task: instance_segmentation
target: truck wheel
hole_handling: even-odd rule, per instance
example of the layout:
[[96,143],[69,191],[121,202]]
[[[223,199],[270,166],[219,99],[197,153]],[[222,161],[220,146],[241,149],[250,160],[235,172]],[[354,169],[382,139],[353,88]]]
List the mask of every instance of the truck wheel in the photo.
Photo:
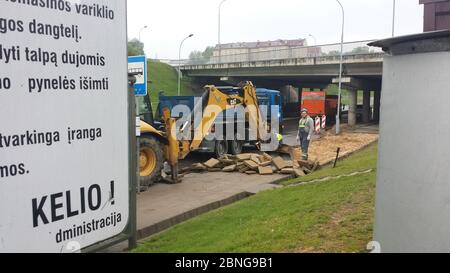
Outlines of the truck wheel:
[[140,155],[139,157],[141,186],[150,186],[161,179],[161,172],[163,168],[163,163],[164,161],[162,147],[163,144],[159,142],[156,138],[149,136],[145,136],[140,139]]
[[215,154],[217,158],[220,158],[226,155],[228,151],[228,141],[222,140],[217,140],[215,146]]
[[229,141],[228,146],[229,146],[229,150],[232,155],[238,155],[242,153],[244,142],[236,139],[238,137],[235,137],[235,140]]

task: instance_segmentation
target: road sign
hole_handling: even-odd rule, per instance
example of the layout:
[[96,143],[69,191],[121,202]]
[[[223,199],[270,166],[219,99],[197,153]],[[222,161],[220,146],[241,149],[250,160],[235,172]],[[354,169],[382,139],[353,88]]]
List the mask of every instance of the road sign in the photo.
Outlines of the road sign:
[[135,74],[136,80],[136,82],[134,86],[135,90],[135,95],[138,96],[146,96],[147,94],[147,60],[145,56],[131,56],[129,57],[128,58],[128,72],[130,73],[138,73],[136,74]]
[[5,54],[0,54],[0,78],[8,78],[6,87],[0,90],[0,252],[71,252],[90,247],[106,240],[123,237],[130,221],[130,184],[135,176],[135,168],[130,166],[134,156],[135,128],[131,98],[127,86],[127,53],[126,0],[98,0],[76,1],[61,0],[57,6],[43,1],[38,5],[33,2],[0,1],[0,18],[8,21],[7,28],[1,34],[0,46]]

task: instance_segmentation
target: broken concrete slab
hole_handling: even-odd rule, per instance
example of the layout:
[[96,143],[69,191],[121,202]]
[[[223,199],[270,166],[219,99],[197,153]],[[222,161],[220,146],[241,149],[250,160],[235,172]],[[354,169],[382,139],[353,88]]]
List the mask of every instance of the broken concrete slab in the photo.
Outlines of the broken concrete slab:
[[245,173],[245,172],[250,170],[250,168],[249,168],[246,166],[242,168],[238,171],[241,173]]
[[236,158],[237,160],[242,161],[250,160],[251,158],[251,154],[239,154],[241,155],[237,155]]
[[291,158],[294,162],[298,162],[298,161],[302,160],[302,153],[301,149],[297,148],[293,148],[291,151]]
[[261,162],[258,155],[251,155],[251,156],[250,160],[254,161],[256,164],[260,164]]
[[208,168],[214,168],[221,163],[220,161],[214,158],[211,158],[211,159],[204,163],[204,165]]
[[305,172],[303,170],[299,169],[294,169],[294,174],[298,179],[298,177],[302,177],[306,176]]
[[310,169],[312,169],[313,165],[314,167],[314,162],[307,160],[299,160],[298,163],[300,166],[300,167],[304,167]]
[[195,163],[196,164],[193,164],[191,169],[193,170],[191,171],[206,171],[207,169],[207,167],[200,163]]
[[284,169],[286,167],[286,163],[284,159],[280,157],[277,157],[272,159],[272,162],[277,169],[280,170]]
[[231,165],[229,166],[228,166],[222,169],[223,172],[232,172],[236,171],[237,165]]
[[280,173],[283,174],[295,174],[295,170],[292,168],[285,168],[281,170]]
[[320,166],[319,160],[318,162],[317,159],[314,163],[312,168],[311,169],[312,172],[315,172]]
[[225,165],[229,165],[236,164],[236,161],[235,160],[222,158],[223,159],[219,159],[220,162]]
[[258,165],[261,167],[267,167],[272,165],[272,161],[266,161],[261,163]]
[[290,154],[292,149],[291,146],[287,145],[281,145],[279,149],[278,148],[277,152],[285,154]]
[[259,166],[260,165],[255,162],[251,160],[248,160],[244,162],[247,167],[252,170],[257,170]]
[[252,175],[257,174],[257,172],[252,170],[251,170],[244,172],[248,175]]
[[268,161],[272,161],[273,157],[266,153],[263,153],[262,156]]
[[258,169],[259,174],[262,175],[271,175],[273,174],[273,170],[271,166],[267,167],[262,167],[261,165]]
[[265,162],[270,160],[267,160],[263,155],[259,155],[257,156],[259,160],[259,162]]
[[293,161],[285,161],[285,167],[288,168],[294,168],[294,164]]

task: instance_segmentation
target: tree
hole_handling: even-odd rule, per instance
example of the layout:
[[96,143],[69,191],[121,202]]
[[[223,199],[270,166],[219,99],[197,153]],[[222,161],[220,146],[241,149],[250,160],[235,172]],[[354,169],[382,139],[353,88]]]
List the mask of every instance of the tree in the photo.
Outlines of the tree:
[[214,48],[214,47],[209,46],[204,50],[203,54],[202,52],[203,58],[204,58],[208,60],[213,56]]
[[364,54],[369,53],[369,47],[365,46],[360,46],[362,47],[357,47],[352,50],[350,54]]
[[189,56],[189,59],[193,61],[195,60],[199,60],[203,59],[203,52],[199,51],[192,51]]
[[191,63],[197,64],[201,64],[208,63],[210,59],[213,56],[214,48],[209,46],[202,52],[203,51],[192,51],[189,56],[189,59]]
[[340,56],[341,52],[338,50],[333,50],[331,51],[327,54],[325,55],[332,56]]
[[[344,52],[344,55],[348,55],[363,54],[374,53],[374,51],[372,50],[370,50],[370,48],[366,46],[361,46],[353,49],[352,51]],[[340,50],[332,50],[327,54],[325,55],[330,56],[340,56]]]
[[133,56],[144,55],[144,44],[137,39],[136,38],[131,40],[128,43],[128,56]]

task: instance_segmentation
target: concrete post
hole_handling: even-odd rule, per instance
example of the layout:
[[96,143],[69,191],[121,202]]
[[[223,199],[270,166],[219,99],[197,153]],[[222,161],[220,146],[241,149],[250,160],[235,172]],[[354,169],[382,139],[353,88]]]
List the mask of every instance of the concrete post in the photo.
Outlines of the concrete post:
[[372,123],[374,120],[374,102],[375,92],[373,91],[369,92],[371,93],[371,99],[370,99],[371,101],[370,106],[371,104],[370,120]]
[[376,90],[374,93],[374,115],[373,119],[375,122],[379,122],[380,120],[380,115],[381,97],[381,92],[380,90]]
[[295,89],[290,85],[286,85],[279,89],[277,89],[281,91],[281,95],[283,100],[283,108],[284,116],[287,117],[298,117],[300,114],[300,108],[299,95]]
[[349,97],[349,104],[348,121],[348,125],[351,126],[355,126],[357,121],[357,115],[356,117],[357,107],[357,94],[358,94],[357,90],[350,90],[348,91]]
[[363,96],[363,123],[369,123],[371,118],[370,104],[371,102],[371,92],[369,91],[364,91]]
[[299,107],[301,106],[302,102],[302,89],[304,88],[300,87],[296,87],[298,88],[298,99]]

